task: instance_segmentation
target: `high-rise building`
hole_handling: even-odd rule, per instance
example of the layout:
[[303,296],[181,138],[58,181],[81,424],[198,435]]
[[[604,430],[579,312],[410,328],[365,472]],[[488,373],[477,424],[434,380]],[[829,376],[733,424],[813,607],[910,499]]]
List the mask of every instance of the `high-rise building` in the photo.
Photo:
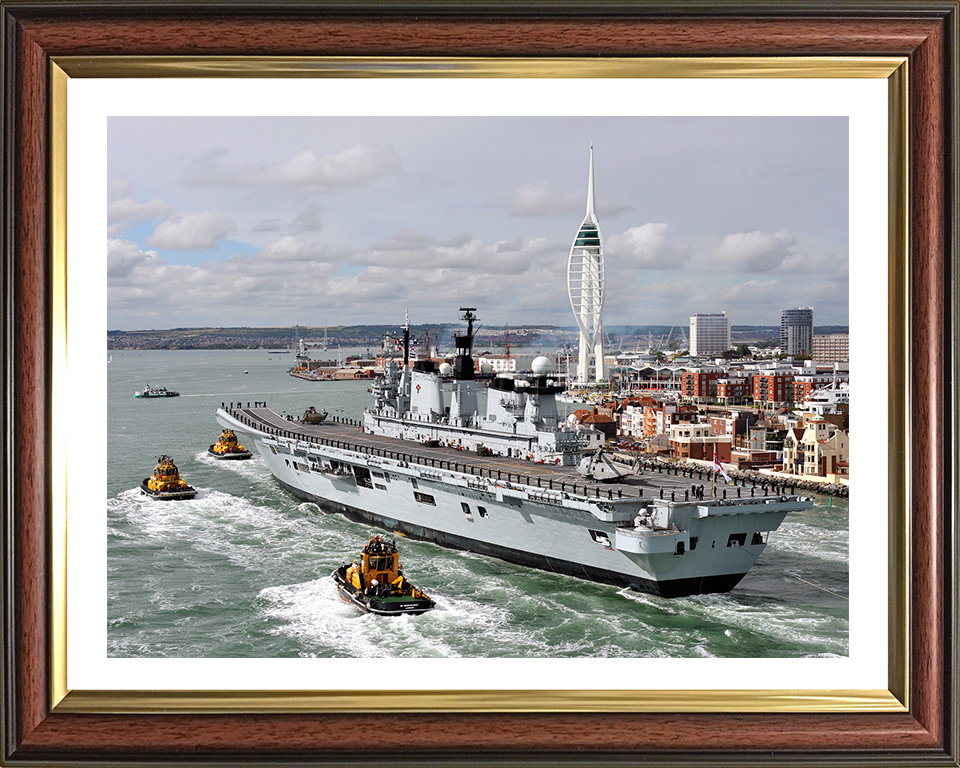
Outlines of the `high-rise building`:
[[811,355],[813,347],[813,308],[788,309],[781,310],[780,339],[780,347],[781,353],[789,355]]
[[590,372],[592,361],[594,372],[593,381],[600,382],[605,380],[603,346],[602,313],[604,294],[604,265],[602,239],[595,210],[593,150],[591,143],[590,154],[586,215],[572,244],[568,259],[568,291],[573,311],[580,332],[577,382],[585,384],[591,381]]
[[705,356],[715,354],[721,354],[731,348],[732,342],[730,319],[725,311],[721,313],[699,313],[690,317],[690,355],[695,356]]

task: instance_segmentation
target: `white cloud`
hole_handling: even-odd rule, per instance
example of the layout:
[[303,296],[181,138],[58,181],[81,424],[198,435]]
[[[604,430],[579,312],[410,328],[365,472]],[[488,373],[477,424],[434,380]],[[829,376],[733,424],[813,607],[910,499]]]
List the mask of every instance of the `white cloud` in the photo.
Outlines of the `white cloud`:
[[238,254],[219,261],[212,261],[197,267],[169,264],[153,251],[143,251],[134,243],[124,240],[108,240],[108,294],[111,311],[132,318],[151,319],[159,314],[176,319],[175,325],[200,325],[211,322],[210,313],[219,311],[230,317],[244,316],[255,306],[263,319],[297,306],[314,307],[329,291],[330,281],[340,265],[306,257],[319,255],[324,246],[283,238],[272,246],[253,255]]
[[358,185],[370,182],[387,175],[399,175],[402,171],[402,164],[399,156],[392,147],[357,144],[334,153],[323,154],[315,148],[305,148],[261,176],[261,183],[290,185],[321,189]]
[[177,217],[161,223],[152,234],[146,238],[146,245],[153,246],[168,250],[202,250],[215,248],[220,241],[237,230],[235,220],[216,211],[205,211],[185,217]]
[[136,269],[159,260],[158,254],[153,251],[142,251],[135,243],[121,239],[107,239],[107,274],[110,281],[129,276]]
[[771,235],[758,231],[728,234],[709,260],[705,261],[702,265],[705,269],[720,271],[749,272],[766,272],[778,268],[786,261],[796,255],[791,249],[798,244],[798,239],[789,233],[782,230]]
[[281,238],[260,251],[258,256],[265,260],[273,262],[312,261],[331,262],[333,255],[330,248],[326,244],[305,241],[293,236],[289,235]]
[[282,219],[269,219],[267,220],[263,220],[257,224],[252,229],[253,232],[278,232],[284,229]]
[[111,178],[108,182],[108,200],[112,200],[123,197],[131,197],[133,186],[131,179],[122,177]]
[[510,205],[510,215],[519,217],[551,215],[556,214],[571,214],[585,209],[585,199],[573,194],[559,195],[552,195],[547,182],[525,184],[516,190]]
[[605,249],[608,254],[616,258],[617,268],[662,269],[681,269],[689,258],[689,246],[677,245],[671,242],[672,227],[664,223],[646,223],[640,226],[632,228],[621,234],[611,236],[606,240]]
[[300,150],[285,160],[266,166],[238,170],[224,167],[221,161],[230,154],[225,150],[213,150],[188,165],[183,172],[183,181],[190,187],[245,185],[259,187],[266,186],[293,187],[308,191],[324,191],[367,184],[387,176],[403,174],[402,160],[392,146],[379,146],[359,143],[332,153],[324,153],[314,147],[308,147]]
[[159,199],[155,198],[145,203],[140,203],[126,196],[109,203],[107,209],[107,219],[109,223],[124,222],[133,222],[156,219],[160,219],[168,217],[175,213],[175,207]]
[[311,202],[307,204],[301,212],[293,219],[293,234],[298,234],[319,231],[322,227],[322,219],[326,211],[316,203]]
[[489,280],[501,275],[515,275],[525,273],[537,258],[545,255],[555,257],[559,266],[565,255],[563,246],[548,243],[545,238],[518,237],[511,240],[487,244],[468,233],[462,233],[443,240],[410,230],[403,230],[362,250],[353,251],[348,258],[351,264],[364,266],[397,267],[423,272],[446,270],[484,275]]
[[735,285],[723,292],[719,292],[715,299],[715,303],[733,306],[750,306],[755,308],[763,303],[771,306],[783,304],[789,295],[789,302],[796,302],[794,295],[786,292],[784,287],[775,279],[767,281],[753,279]]

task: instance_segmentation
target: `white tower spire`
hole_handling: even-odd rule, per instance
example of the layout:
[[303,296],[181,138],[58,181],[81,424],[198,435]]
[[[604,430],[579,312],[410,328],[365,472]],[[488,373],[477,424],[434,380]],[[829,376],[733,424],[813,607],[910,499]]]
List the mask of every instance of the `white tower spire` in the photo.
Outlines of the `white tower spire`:
[[590,148],[589,173],[586,215],[596,217],[596,213],[594,185],[594,171],[593,148],[592,142]]
[[568,291],[574,315],[580,331],[578,382],[584,384],[590,381],[590,364],[592,358],[594,370],[593,382],[602,382],[605,378],[603,352],[602,312],[605,282],[602,240],[595,207],[593,146],[591,143],[586,215],[572,244],[568,260]]

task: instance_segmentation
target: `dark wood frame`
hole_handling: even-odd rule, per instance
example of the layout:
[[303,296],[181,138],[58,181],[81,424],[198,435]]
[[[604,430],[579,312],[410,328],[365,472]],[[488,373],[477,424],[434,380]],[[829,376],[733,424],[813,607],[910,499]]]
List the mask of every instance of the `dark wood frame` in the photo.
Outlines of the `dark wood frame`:
[[[0,760],[11,765],[188,763],[207,761],[224,763],[375,764],[796,765],[958,765],[957,598],[957,138],[957,2],[888,0],[771,3],[690,0],[680,3],[604,3],[378,5],[230,0],[181,3],[159,0],[126,5],[107,0],[2,0],[2,237],[3,495],[3,712]],[[548,714],[458,713],[382,716],[375,742],[350,714],[69,714],[51,710],[49,582],[51,285],[48,212],[49,78],[51,56],[145,55],[512,56],[805,56],[832,55],[906,56],[909,61],[909,328],[907,485],[910,511],[909,710],[901,713],[776,714]]]

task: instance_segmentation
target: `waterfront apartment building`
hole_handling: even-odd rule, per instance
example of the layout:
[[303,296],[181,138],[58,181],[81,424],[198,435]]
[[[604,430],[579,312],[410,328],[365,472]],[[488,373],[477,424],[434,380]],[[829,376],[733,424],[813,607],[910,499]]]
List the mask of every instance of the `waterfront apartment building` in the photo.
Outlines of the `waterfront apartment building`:
[[829,363],[849,361],[849,334],[817,334],[812,336],[812,358],[818,362]]
[[731,348],[732,340],[730,319],[725,311],[721,313],[698,313],[690,318],[690,354],[695,357],[721,354]]
[[717,379],[717,390],[716,395],[718,400],[725,405],[736,405],[742,403],[751,393],[752,381],[752,377],[726,375],[724,378]]
[[793,384],[794,376],[793,372],[772,370],[774,371],[762,371],[753,377],[753,394],[754,404],[769,408],[779,407],[793,401],[794,389]]
[[788,355],[812,355],[813,347],[813,308],[788,309],[781,310],[780,345],[781,353]]
[[681,373],[681,395],[697,403],[707,401],[711,401],[717,397],[717,381],[727,375],[726,371],[719,367],[711,367],[707,368],[694,368]]

